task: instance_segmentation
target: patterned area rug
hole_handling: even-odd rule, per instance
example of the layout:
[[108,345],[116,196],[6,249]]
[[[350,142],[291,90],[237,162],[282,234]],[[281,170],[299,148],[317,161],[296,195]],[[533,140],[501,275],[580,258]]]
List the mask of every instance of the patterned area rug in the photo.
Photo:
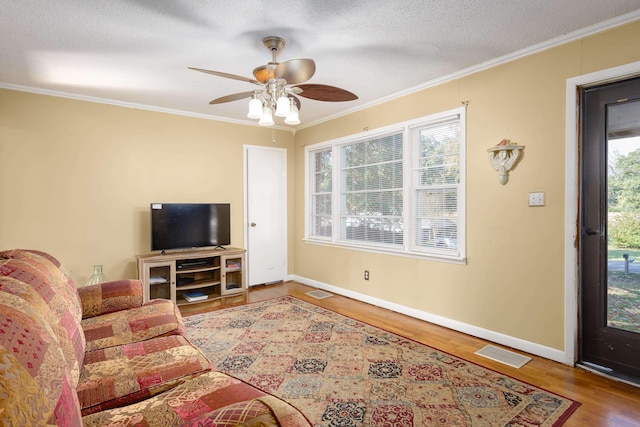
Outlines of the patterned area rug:
[[220,370],[244,380],[295,405],[317,426],[335,427],[486,426],[560,426],[579,405],[579,403],[413,341],[292,297],[283,297],[275,299],[187,317],[185,322],[189,339],[203,350]]

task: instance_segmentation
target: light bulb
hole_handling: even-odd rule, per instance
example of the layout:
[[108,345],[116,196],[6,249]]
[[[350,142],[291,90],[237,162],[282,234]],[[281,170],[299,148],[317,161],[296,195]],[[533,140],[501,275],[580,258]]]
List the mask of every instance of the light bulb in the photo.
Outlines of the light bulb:
[[260,119],[261,118],[263,113],[262,106],[262,102],[258,99],[256,97],[252,97],[249,103],[249,111],[247,115],[248,118],[256,119]]
[[258,123],[262,126],[270,126],[274,125],[273,117],[272,115],[272,111],[270,107],[265,106],[262,110],[262,115]]
[[275,115],[279,117],[285,117],[289,114],[290,110],[290,105],[289,98],[285,95],[284,94],[277,99]]
[[286,124],[295,125],[300,124],[298,109],[296,105],[292,102],[290,106],[290,111],[288,115],[286,117],[284,121]]

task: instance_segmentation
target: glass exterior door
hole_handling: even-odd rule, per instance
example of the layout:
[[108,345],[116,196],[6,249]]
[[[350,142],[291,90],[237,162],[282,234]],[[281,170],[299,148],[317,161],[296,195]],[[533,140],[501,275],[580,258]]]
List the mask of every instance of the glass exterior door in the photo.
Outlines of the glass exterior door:
[[640,78],[636,78],[582,90],[581,198],[580,281],[580,362],[597,370],[640,383],[640,278]]

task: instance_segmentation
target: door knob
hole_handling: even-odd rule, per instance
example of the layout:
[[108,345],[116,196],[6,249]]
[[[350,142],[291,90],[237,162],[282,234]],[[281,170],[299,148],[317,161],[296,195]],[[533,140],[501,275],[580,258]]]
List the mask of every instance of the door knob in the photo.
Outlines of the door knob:
[[256,227],[256,223],[253,222],[251,223],[250,224],[251,227]]
[[586,234],[589,235],[598,235],[600,233],[599,230],[594,230],[590,228],[587,228],[586,230]]

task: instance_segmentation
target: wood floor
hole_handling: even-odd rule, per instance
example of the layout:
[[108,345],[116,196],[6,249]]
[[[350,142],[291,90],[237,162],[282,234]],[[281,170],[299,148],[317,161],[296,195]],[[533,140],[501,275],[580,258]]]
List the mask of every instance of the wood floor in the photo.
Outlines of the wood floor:
[[319,300],[305,294],[313,288],[294,282],[283,283],[254,287],[249,290],[248,302],[255,302],[286,295],[290,295],[417,341],[518,379],[578,401],[582,404],[577,410],[565,423],[562,427],[640,427],[640,388],[606,378],[578,368],[574,368],[532,355],[532,360],[519,370],[474,354],[488,342],[407,316],[337,295]]

